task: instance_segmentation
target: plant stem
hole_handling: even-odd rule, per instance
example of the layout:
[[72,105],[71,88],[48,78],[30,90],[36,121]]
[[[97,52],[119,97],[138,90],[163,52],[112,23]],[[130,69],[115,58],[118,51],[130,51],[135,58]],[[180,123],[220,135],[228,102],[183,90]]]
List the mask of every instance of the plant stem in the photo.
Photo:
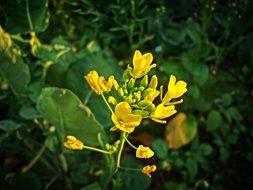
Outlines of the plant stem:
[[26,12],[29,26],[30,30],[34,31],[33,30],[33,25],[30,13],[29,8],[29,2],[30,1],[26,0]]
[[44,144],[42,148],[41,148],[36,156],[32,159],[28,165],[22,168],[22,173],[25,173],[32,168],[41,157],[46,149],[46,145]]
[[125,140],[132,148],[137,149],[137,147],[132,144],[127,138],[128,137],[124,136]]
[[114,152],[111,152],[100,149],[93,147],[87,146],[83,146],[84,149],[92,150],[93,151],[100,152],[104,154],[111,154]]
[[124,167],[120,166],[120,169],[122,169],[130,171],[136,171],[140,172],[142,170],[140,169],[132,168]]
[[111,112],[114,113],[111,107],[107,101],[104,95],[102,93],[101,95],[105,103]]
[[120,148],[117,156],[116,171],[120,168],[120,164],[122,151],[124,146],[125,140],[124,135],[125,137],[126,132],[121,132],[120,143]]

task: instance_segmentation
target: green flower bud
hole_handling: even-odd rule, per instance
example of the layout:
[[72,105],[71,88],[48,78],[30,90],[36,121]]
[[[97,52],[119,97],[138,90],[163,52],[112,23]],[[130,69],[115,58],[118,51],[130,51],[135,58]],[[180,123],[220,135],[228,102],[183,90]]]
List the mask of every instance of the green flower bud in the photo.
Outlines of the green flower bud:
[[147,111],[142,110],[138,109],[134,110],[131,112],[136,115],[148,116],[150,113]]
[[140,86],[144,87],[145,89],[148,85],[148,75],[145,75],[142,79],[140,83]]
[[132,78],[128,81],[128,88],[129,90],[134,88],[135,80],[136,79]]
[[145,88],[146,87],[140,86],[138,89],[138,91],[142,92]]
[[122,88],[119,88],[117,91],[118,93],[121,97],[124,96],[124,92]]
[[124,100],[130,104],[132,103],[132,101],[133,95],[131,94],[128,96],[127,96]]
[[132,69],[133,68],[128,65],[126,70],[124,71],[123,76],[123,80],[124,82],[128,82],[131,77]]
[[151,104],[149,104],[146,108],[147,111],[152,112],[155,110],[155,106],[152,102]]
[[137,102],[141,100],[141,92],[139,91],[134,93],[134,98],[135,98]]
[[153,89],[152,88],[149,88],[145,89],[142,93],[142,98],[145,98],[149,93],[153,91]]
[[146,107],[151,103],[152,105],[152,102],[151,102],[147,100],[143,100],[137,103],[139,104],[136,104],[140,107]]

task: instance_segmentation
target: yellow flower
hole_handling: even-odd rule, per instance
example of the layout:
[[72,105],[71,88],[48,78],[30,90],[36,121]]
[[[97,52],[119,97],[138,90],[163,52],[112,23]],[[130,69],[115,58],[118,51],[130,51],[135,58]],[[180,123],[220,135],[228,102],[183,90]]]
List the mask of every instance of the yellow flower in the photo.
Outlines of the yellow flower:
[[68,141],[64,142],[64,146],[67,148],[77,150],[82,150],[84,147],[83,143],[77,139],[76,138],[76,137],[69,135],[67,136],[67,140]]
[[171,116],[177,112],[174,105],[167,106],[162,103],[160,104],[156,107],[154,112],[152,113],[151,114],[150,118],[155,121],[159,123],[166,123],[166,121],[161,119],[165,119]]
[[156,67],[156,64],[151,64],[153,60],[153,57],[151,53],[145,53],[143,56],[139,50],[136,50],[133,57],[133,67],[132,76],[137,79],[138,78],[140,78],[148,73],[152,68]]
[[111,118],[116,128],[117,128],[125,132],[130,133],[134,131],[134,128],[140,125],[142,118],[142,116],[140,115],[136,115],[132,114],[132,110],[130,106],[127,102],[121,102],[117,104],[115,108],[115,113],[112,113],[112,114]]
[[139,146],[136,151],[136,157],[139,158],[143,158],[147,159],[153,156],[154,154],[154,152],[148,147],[144,147],[143,145],[139,145]]
[[151,177],[151,173],[156,171],[156,167],[157,169],[156,165],[151,165],[153,166],[148,165],[144,167],[143,166],[142,173],[143,173],[147,175],[149,177]]
[[163,99],[162,98],[162,102],[166,105],[167,103],[168,105],[171,99],[172,99],[181,97],[187,90],[186,85],[187,87],[187,83],[181,80],[176,82],[176,78],[173,74],[172,76],[171,74],[168,86],[168,90]]
[[110,76],[107,82],[103,76],[99,76],[97,72],[94,70],[92,70],[85,76],[84,77],[94,92],[100,95],[101,94],[105,92],[106,93],[111,91],[112,86],[117,86],[117,82],[114,77],[115,76]]

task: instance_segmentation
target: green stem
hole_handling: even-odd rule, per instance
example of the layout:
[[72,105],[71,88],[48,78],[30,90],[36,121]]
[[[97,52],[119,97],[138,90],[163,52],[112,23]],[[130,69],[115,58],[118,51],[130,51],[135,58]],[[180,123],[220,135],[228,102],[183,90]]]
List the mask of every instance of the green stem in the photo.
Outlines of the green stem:
[[30,30],[33,31],[33,24],[31,18],[31,16],[29,10],[29,2],[30,1],[26,0],[26,12],[29,26]]
[[137,149],[137,147],[132,144],[127,138],[125,135],[124,138],[125,140],[132,148]]
[[23,39],[20,35],[10,35],[12,39],[25,43],[30,43],[30,41],[28,40]]
[[118,168],[130,171],[136,171],[140,172],[141,170],[142,169],[131,168],[119,166],[121,167]]
[[111,107],[107,101],[104,95],[102,93],[101,95],[102,97],[107,106],[112,113],[114,113]]
[[126,132],[121,132],[120,144],[120,148],[117,156],[116,171],[120,168],[120,164],[122,151],[124,146],[125,140],[124,135],[125,137]]
[[104,154],[111,154],[114,152],[111,152],[100,149],[93,147],[87,146],[83,146],[84,149],[92,150],[93,151],[100,152]]
[[29,164],[22,169],[22,173],[25,173],[33,167],[41,157],[45,151],[46,149],[46,145],[44,144],[42,148],[41,148],[36,156],[31,160]]

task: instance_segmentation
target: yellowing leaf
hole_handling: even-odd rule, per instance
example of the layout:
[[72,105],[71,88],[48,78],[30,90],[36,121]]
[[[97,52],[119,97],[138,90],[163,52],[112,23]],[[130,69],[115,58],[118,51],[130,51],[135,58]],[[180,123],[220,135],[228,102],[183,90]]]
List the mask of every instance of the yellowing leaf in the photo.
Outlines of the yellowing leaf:
[[196,121],[194,117],[190,116],[187,117],[185,113],[180,112],[167,124],[166,129],[166,141],[168,145],[169,148],[174,149],[178,149],[183,146],[187,144],[195,137],[197,130],[197,125]]

